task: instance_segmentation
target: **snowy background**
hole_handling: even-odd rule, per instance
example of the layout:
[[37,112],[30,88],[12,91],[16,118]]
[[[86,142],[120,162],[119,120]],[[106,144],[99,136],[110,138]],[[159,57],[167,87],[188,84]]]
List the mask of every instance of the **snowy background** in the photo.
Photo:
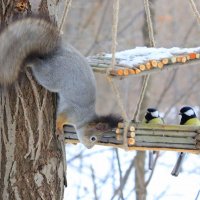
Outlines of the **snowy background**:
[[[67,168],[68,186],[65,190],[65,199],[76,200],[111,200],[116,189],[120,184],[120,170],[122,179],[135,158],[136,151],[126,152],[123,150],[118,150],[121,171],[119,165],[116,150],[112,148],[97,146],[90,150],[85,149],[81,144],[77,145],[66,145],[68,170]],[[66,31],[65,29],[66,40],[78,49],[86,56],[90,56],[102,53],[110,53],[112,40],[111,36],[112,22],[112,1],[108,0],[73,0],[72,5],[66,23]],[[200,82],[200,73],[198,64],[193,64],[195,65],[173,70],[166,71],[152,75],[148,85],[148,101],[146,101],[145,109],[149,107],[156,107],[163,113],[166,123],[173,124],[179,124],[180,120],[178,116],[179,110],[183,105],[189,105],[196,108],[197,113],[199,114],[200,98],[199,86]],[[156,47],[174,48],[172,47],[191,48],[200,46],[200,27],[188,1],[172,0],[174,1],[158,0],[152,0],[151,4],[155,35]],[[196,155],[188,154],[184,162],[182,171],[178,177],[172,177],[171,173],[177,158],[177,152],[161,152],[151,180],[147,188],[147,200],[195,200],[200,200],[200,196],[196,199],[197,195],[200,190],[200,156]],[[124,0],[120,1],[119,20],[117,44],[117,51],[121,51],[138,47],[141,53],[141,46],[148,46],[148,34],[145,35],[144,29],[145,25],[144,9],[143,1]],[[114,96],[104,75],[96,74],[97,86],[97,109],[100,114],[119,113],[119,109]],[[133,116],[142,85],[142,78],[130,78],[115,82],[120,89],[120,92],[129,117]],[[135,169],[133,165],[123,191],[124,200],[135,200]],[[146,168],[145,179],[147,180],[151,172],[146,163],[145,170]],[[200,1],[196,0],[197,8],[200,12]],[[121,199],[118,194],[114,199]],[[147,152],[146,161],[148,164],[148,156]]]
[[[75,146],[71,145],[67,145],[66,149],[68,153],[67,155],[68,165],[67,173],[68,179],[68,186],[65,190],[65,199],[76,200],[80,199],[83,200],[91,200],[95,199],[94,192],[94,184],[92,180],[92,167],[95,178],[98,199],[106,200],[110,200],[113,194],[113,192],[119,185],[119,173],[117,167],[117,161],[112,159],[115,152],[113,149],[97,146],[91,150],[87,150],[80,144]],[[161,152],[152,179],[147,188],[148,193],[147,198],[149,200],[156,200],[160,199],[165,200],[175,200],[179,199],[184,200],[197,200],[195,198],[200,189],[200,170],[199,166],[200,160],[200,156],[192,154],[187,154],[186,158],[183,165],[183,170],[177,178],[170,175],[177,158],[178,153],[172,152]],[[135,190],[134,169],[133,167],[123,191],[124,195],[124,199],[129,200],[135,199]],[[131,160],[134,159],[135,153],[134,151],[130,152],[126,152],[123,150],[119,150],[120,162],[121,162],[122,172],[126,172]],[[146,177],[148,178],[150,171],[146,165]],[[81,154],[81,158],[74,159],[74,151],[76,155]],[[113,199],[119,199],[118,195]],[[146,163],[148,163],[148,156],[147,158]],[[200,195],[198,199],[200,200]]]

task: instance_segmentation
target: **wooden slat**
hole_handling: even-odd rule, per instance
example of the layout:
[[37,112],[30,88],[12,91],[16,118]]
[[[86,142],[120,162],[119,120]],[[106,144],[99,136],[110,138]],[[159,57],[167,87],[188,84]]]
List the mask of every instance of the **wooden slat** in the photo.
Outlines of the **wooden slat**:
[[156,143],[163,143],[178,144],[176,145],[181,144],[191,144],[195,145],[195,139],[189,138],[191,137],[185,138],[170,137],[158,136],[137,136],[136,134],[136,144],[137,142],[141,142],[145,143],[146,142],[153,143],[151,142]]
[[[158,136],[173,137],[194,137],[198,134],[196,132],[182,131],[165,131],[155,130],[157,131],[152,131],[151,135],[154,136]],[[145,130],[138,129],[137,131],[137,135],[147,135],[147,131]],[[147,130],[149,130],[148,128]]]
[[[141,142],[137,142],[135,146],[145,147],[152,148],[150,147],[155,148],[153,147],[162,148],[170,148],[175,149],[173,145],[174,144],[166,143],[152,143],[148,142],[150,143],[145,143],[145,144]],[[183,144],[177,144],[176,147],[178,149],[188,149],[195,150],[194,145],[190,144],[186,144],[182,145]]]
[[[198,149],[188,149],[174,148],[170,147],[172,148],[166,147],[151,147],[135,146],[129,146],[128,149],[128,151],[135,151],[133,150],[142,151],[149,151],[147,150],[156,151],[169,151],[182,152],[196,154],[200,154],[200,150]],[[98,145],[106,146],[116,148],[120,148],[124,149],[124,148],[123,144],[104,143],[100,142],[99,141]],[[67,143],[76,144],[80,142],[78,140],[70,139],[65,139],[65,142]]]

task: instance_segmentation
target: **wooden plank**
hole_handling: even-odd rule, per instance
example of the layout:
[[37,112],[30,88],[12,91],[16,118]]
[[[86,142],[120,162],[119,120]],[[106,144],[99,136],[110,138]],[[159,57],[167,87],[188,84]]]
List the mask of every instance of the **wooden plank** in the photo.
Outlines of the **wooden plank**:
[[153,130],[160,130],[164,131],[162,130],[171,131],[185,131],[189,132],[193,131],[192,132],[200,130],[200,126],[196,126],[182,125],[169,125],[163,124],[165,125],[150,124],[146,124],[140,123],[136,124],[132,123],[131,125],[135,127],[136,129]]
[[136,135],[146,135],[159,136],[163,136],[168,137],[166,136],[173,137],[195,137],[199,134],[195,132],[183,131],[169,131],[153,130],[149,130],[147,133],[147,130],[143,130],[137,129],[136,131]]
[[200,154],[200,150],[192,149],[180,149],[176,148],[176,149],[165,147],[144,147],[132,146],[134,147],[129,147],[128,150],[130,151],[134,150],[143,151],[151,150],[149,151],[171,151],[180,152],[191,153],[196,154]]
[[[176,148],[160,147],[151,147],[135,146],[130,146],[132,147],[128,147],[128,151],[135,151],[133,150],[142,151],[150,151],[148,150],[155,151],[169,151],[182,152],[196,154],[200,154],[200,150],[198,149],[184,149]],[[105,143],[100,142],[100,143],[96,144],[98,145],[110,147],[116,148],[120,148],[124,149],[124,145],[122,144]],[[80,142],[77,140],[70,139],[69,141],[69,139],[65,139],[65,142],[67,143],[76,144]]]
[[181,149],[195,149],[195,145],[193,144],[177,144],[175,145],[171,143],[162,143],[156,142],[158,143],[152,142],[154,143],[148,142],[136,142],[135,146],[145,147],[149,147],[149,148],[153,147],[166,148],[171,148],[176,149],[174,148]]
[[154,136],[137,136],[136,134],[136,143],[139,142],[147,142],[162,143],[160,142],[164,143],[179,144],[195,144],[196,140],[188,137],[189,138],[182,138],[170,137]]
[[[137,123],[131,122],[130,125],[130,127],[135,127],[135,129],[139,129],[150,130],[148,129],[155,130],[160,130],[164,131],[162,130],[171,131],[188,131],[188,132],[192,131],[196,131],[200,130],[200,126],[183,125],[169,124],[152,124],[140,123],[142,122]],[[122,122],[118,123],[118,128],[124,128],[124,124],[125,123]]]

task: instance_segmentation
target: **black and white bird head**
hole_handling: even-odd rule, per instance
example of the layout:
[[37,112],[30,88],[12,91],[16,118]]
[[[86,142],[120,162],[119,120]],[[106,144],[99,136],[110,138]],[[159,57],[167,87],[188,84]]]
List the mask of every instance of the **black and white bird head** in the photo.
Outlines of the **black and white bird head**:
[[197,116],[193,108],[189,106],[184,106],[186,107],[182,107],[180,110],[179,116],[180,114],[181,116],[181,120],[180,124],[185,124],[186,121],[193,118],[196,118]]
[[148,122],[153,119],[155,118],[159,118],[160,116],[160,115],[157,109],[153,108],[148,108],[145,116],[146,121]]

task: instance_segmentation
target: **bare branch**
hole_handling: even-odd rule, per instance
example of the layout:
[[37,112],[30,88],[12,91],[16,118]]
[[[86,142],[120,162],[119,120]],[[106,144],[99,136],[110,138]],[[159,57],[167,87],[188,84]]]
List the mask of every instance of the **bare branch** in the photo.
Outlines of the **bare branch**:
[[121,190],[122,191],[123,190],[128,179],[132,169],[133,169],[135,163],[135,159],[133,158],[130,165],[125,174],[120,185],[114,192],[113,197],[112,195],[111,200],[112,200],[116,197],[115,196],[119,194]]

